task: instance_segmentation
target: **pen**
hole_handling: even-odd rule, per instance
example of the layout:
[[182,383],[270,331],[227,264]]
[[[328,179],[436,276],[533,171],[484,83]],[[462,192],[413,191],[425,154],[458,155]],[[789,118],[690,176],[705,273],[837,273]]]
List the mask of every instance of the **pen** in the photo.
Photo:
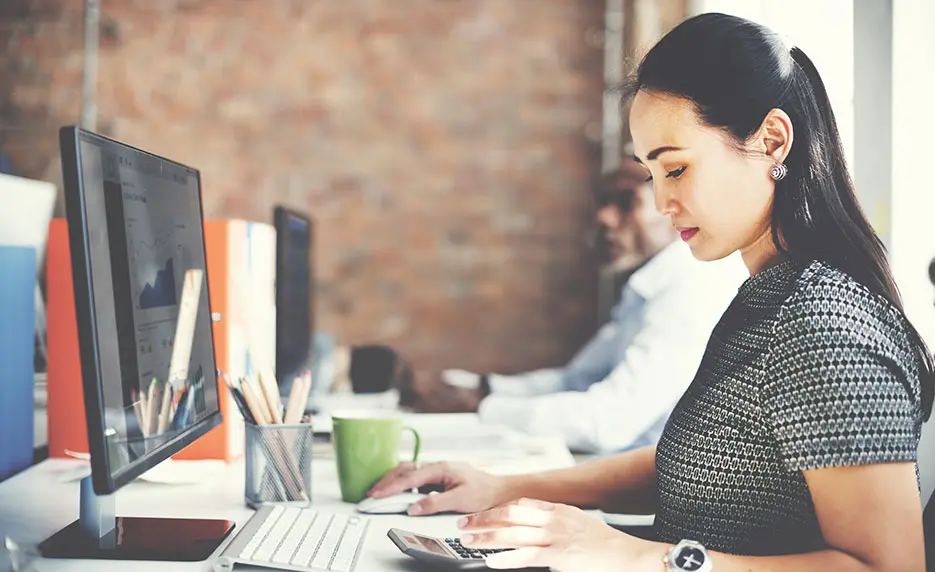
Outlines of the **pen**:
[[256,420],[254,419],[240,390],[232,384],[225,374],[224,379],[231,393],[233,399],[238,409],[245,420],[250,423],[256,424]]
[[190,392],[188,387],[184,387],[180,392],[180,395],[171,426],[173,431],[181,430],[184,426],[184,417],[186,406]]
[[266,425],[270,424],[269,411],[267,406],[256,393],[248,379],[242,377],[240,385],[245,401],[257,425]]
[[148,392],[148,408],[145,412],[146,416],[145,423],[147,428],[146,433],[150,435],[154,434],[157,428],[157,420],[159,405],[158,396],[157,398],[158,384],[157,380],[154,376],[150,384]]
[[161,434],[165,432],[168,425],[173,391],[172,386],[168,383],[166,383],[163,392],[162,406],[159,414],[158,423],[157,434]]
[[139,429],[140,433],[144,434],[142,420],[143,419],[142,406],[140,399],[138,397],[138,392],[134,391],[133,390],[132,395],[134,399],[133,406],[135,417],[136,415],[137,426]]
[[260,397],[265,399],[269,409],[271,422],[274,424],[283,424],[283,414],[281,401],[279,397],[278,385],[274,378],[271,379],[258,372],[257,376],[260,393]]
[[147,435],[148,429],[146,425],[146,421],[148,418],[148,402],[145,390],[134,390],[138,397],[140,403],[139,422],[140,431],[144,436]]

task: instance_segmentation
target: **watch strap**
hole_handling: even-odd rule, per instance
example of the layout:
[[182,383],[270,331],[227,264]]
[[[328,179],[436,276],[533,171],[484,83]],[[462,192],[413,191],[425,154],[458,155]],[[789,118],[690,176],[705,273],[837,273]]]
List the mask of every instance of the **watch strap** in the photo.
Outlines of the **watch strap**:
[[491,390],[490,383],[490,374],[486,373],[480,375],[478,388],[482,399],[486,397],[490,394]]

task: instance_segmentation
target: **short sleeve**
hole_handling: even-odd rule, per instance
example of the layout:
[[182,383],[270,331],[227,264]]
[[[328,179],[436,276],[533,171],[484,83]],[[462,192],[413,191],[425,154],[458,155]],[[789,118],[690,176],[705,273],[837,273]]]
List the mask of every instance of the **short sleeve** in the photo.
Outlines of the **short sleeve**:
[[767,423],[778,445],[779,455],[787,469],[798,471],[815,468],[916,460],[921,421],[917,355],[909,341],[905,323],[886,301],[874,295],[857,283],[824,278],[822,282],[805,286],[788,300],[778,318],[761,398]]

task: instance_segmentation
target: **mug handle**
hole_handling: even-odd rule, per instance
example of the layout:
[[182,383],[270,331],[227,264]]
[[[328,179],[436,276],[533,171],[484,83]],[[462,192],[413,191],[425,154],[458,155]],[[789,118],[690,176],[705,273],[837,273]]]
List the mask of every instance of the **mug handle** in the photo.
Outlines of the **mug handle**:
[[421,446],[421,439],[419,434],[414,428],[407,426],[403,426],[402,430],[406,431],[410,431],[413,435],[415,440],[413,456],[411,463],[417,463],[420,452]]

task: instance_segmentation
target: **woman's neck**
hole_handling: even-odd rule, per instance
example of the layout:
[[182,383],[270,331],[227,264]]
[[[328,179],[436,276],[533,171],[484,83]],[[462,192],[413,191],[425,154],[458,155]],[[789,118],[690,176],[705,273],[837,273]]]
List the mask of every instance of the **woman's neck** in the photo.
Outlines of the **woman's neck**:
[[741,249],[741,255],[745,265],[748,269],[751,276],[755,275],[764,270],[780,263],[787,258],[779,252],[773,241],[771,231],[767,231],[760,236],[756,241],[746,248]]

